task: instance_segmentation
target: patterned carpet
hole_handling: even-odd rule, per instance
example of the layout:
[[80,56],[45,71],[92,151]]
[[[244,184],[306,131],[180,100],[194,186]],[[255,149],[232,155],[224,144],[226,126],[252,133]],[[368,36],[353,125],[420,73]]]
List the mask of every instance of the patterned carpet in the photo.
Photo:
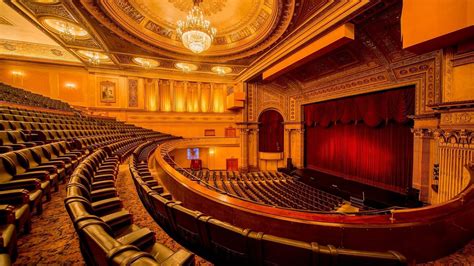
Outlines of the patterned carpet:
[[[64,207],[63,200],[65,196],[65,185],[61,185],[61,189],[59,193],[54,193],[52,201],[44,204],[44,211],[42,215],[33,217],[33,228],[30,234],[20,236],[18,242],[19,252],[19,256],[14,265],[85,265],[80,252],[78,239],[71,222]],[[117,183],[117,187],[120,197],[123,201],[125,208],[133,214],[135,223],[141,227],[145,227],[149,228],[156,233],[157,241],[164,244],[174,250],[181,248],[181,246],[168,236],[155,222],[143,207],[136,192],[128,170],[128,166],[124,164],[120,167],[120,171]],[[462,249],[444,258],[422,265],[474,265],[474,240]],[[196,265],[213,265],[202,258],[196,257]]]
[[[53,194],[52,200],[44,204],[44,211],[42,215],[33,217],[33,228],[30,234],[20,236],[18,242],[19,256],[14,265],[85,265],[80,252],[78,238],[76,233],[64,206],[63,200],[66,196],[65,185],[61,185],[60,192]],[[175,251],[182,247],[172,239],[160,228],[146,211],[136,193],[128,168],[128,164],[122,164],[120,170],[116,184],[119,196],[123,200],[124,208],[134,215],[134,221],[138,226],[149,228],[156,233],[157,242],[162,243]],[[212,264],[196,256],[196,265],[212,265]]]

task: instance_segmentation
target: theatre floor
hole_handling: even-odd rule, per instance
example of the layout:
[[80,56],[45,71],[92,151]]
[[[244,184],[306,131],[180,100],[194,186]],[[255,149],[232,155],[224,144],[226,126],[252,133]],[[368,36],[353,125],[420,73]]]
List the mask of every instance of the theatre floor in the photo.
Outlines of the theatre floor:
[[[21,236],[18,241],[19,256],[15,263],[17,265],[48,265],[52,264],[71,265],[84,265],[80,251],[78,239],[71,222],[64,207],[63,200],[65,196],[65,185],[62,185],[59,194],[55,193],[52,200],[44,205],[44,211],[42,215],[33,217],[33,228],[31,234]],[[124,207],[133,214],[134,222],[141,227],[145,227],[149,228],[156,233],[157,241],[164,244],[174,250],[178,250],[181,246],[167,235],[155,222],[143,207],[136,193],[128,168],[128,164],[123,164],[120,168],[120,172],[117,181],[117,187],[120,197],[123,201]],[[423,265],[474,265],[474,239],[467,246],[451,255],[433,262]],[[196,257],[196,265],[212,265],[209,262],[199,257]]]

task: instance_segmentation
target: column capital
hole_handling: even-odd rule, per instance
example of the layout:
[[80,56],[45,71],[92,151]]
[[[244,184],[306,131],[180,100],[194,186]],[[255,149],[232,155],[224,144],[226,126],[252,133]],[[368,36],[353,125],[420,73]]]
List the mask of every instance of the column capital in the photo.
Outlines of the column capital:
[[434,136],[435,135],[433,130],[432,129],[422,128],[413,128],[415,129],[411,129],[412,133],[413,133],[415,138],[433,138]]

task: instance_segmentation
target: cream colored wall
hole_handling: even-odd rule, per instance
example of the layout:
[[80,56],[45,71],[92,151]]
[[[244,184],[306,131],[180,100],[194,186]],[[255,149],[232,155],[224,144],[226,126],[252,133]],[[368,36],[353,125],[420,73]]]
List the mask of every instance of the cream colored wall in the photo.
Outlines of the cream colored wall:
[[[211,170],[226,170],[226,159],[236,158],[240,161],[240,147],[222,147],[218,146],[202,147],[197,146],[201,150],[199,155],[202,162],[202,167]],[[187,149],[175,149],[170,154],[175,157],[175,162],[179,165],[185,168],[190,168],[190,160],[187,159]]]

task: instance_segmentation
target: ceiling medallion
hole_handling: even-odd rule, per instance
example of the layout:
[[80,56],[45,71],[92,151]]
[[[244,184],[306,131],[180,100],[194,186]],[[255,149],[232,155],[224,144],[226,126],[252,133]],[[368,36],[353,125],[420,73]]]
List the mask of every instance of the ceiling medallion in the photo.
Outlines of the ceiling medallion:
[[131,60],[136,64],[139,65],[146,69],[149,69],[154,68],[160,65],[161,64],[157,61],[153,59],[137,57],[135,57]]
[[232,72],[232,68],[224,66],[215,66],[211,68],[211,71],[221,76],[223,76],[227,74]]
[[98,65],[102,62],[109,62],[110,60],[110,58],[105,54],[99,52],[82,50],[78,50],[77,52],[84,58],[86,58],[91,65]]
[[50,17],[42,19],[42,24],[60,36],[64,40],[69,42],[73,41],[77,38],[83,38],[81,39],[89,38],[89,34],[86,30],[72,22],[57,18],[52,18]]
[[189,12],[185,22],[180,20],[177,22],[178,26],[176,30],[178,35],[182,40],[183,45],[194,53],[200,53],[204,51],[209,49],[217,31],[213,26],[212,28],[209,21],[205,19],[202,11],[199,5],[203,0],[193,0],[194,4],[193,8]]
[[188,63],[176,63],[175,66],[176,68],[181,70],[186,73],[197,70],[198,67],[196,65]]

